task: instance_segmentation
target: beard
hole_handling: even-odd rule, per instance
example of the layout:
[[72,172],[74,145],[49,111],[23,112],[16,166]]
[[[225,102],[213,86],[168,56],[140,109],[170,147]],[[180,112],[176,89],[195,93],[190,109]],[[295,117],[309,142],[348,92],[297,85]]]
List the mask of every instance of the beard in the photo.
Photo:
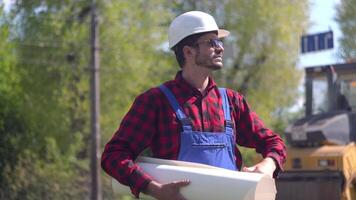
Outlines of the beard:
[[[219,56],[204,56],[199,53],[201,52],[198,52],[195,58],[195,63],[198,65],[208,69],[215,70],[213,71],[221,69],[223,66],[223,62],[214,62],[214,60]],[[222,60],[222,57],[221,58]]]

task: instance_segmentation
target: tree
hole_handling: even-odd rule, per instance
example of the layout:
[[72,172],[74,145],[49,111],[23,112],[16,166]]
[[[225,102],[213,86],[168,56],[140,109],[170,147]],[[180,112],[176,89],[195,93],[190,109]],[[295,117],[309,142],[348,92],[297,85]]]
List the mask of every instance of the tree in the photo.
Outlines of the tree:
[[299,38],[307,24],[306,12],[307,10],[307,1],[244,1],[232,1],[226,5],[228,16],[224,18],[227,20],[226,26],[233,32],[237,50],[234,59],[233,64],[229,67],[226,78],[228,84],[240,91],[247,96],[250,103],[256,111],[266,123],[271,124],[274,118],[272,113],[283,107],[286,108],[292,105],[297,98],[297,88],[299,84],[300,74],[296,66],[299,49]]
[[[18,125],[23,121],[26,126],[19,131],[20,135],[26,138],[22,152],[14,156],[17,160],[14,166],[6,167],[6,182],[10,189],[2,190],[6,199],[36,199],[40,198],[53,199],[84,199],[89,194],[86,186],[89,182],[88,168],[89,128],[89,44],[89,25],[90,1],[19,1],[15,2],[8,16],[10,29],[12,33],[11,37],[6,35],[14,48],[15,70],[11,71],[18,76],[18,82],[19,92],[15,95],[19,100],[17,106],[20,111],[20,118],[12,125],[7,122],[12,128]],[[165,25],[170,13],[166,8],[168,4],[162,0],[136,2],[115,1],[99,4],[99,10],[102,46],[101,53],[102,64],[101,79],[103,143],[111,136],[122,113],[126,112],[131,102],[136,95],[154,82],[159,82],[168,78],[166,72],[172,68],[171,59],[161,47],[165,40]],[[106,177],[104,184],[105,199],[112,197],[110,187],[110,180]],[[11,150],[9,144],[6,148],[0,147],[4,155]],[[155,13],[147,12],[154,9],[160,12]],[[2,101],[7,107],[9,102]],[[20,145],[17,140],[14,146]],[[5,130],[9,136],[11,131]],[[26,177],[21,174],[31,174]],[[6,47],[0,49],[5,51]]]
[[[9,144],[22,149],[14,157],[17,161],[14,166],[6,165],[4,177],[9,189],[2,190],[6,199],[33,199],[44,198],[48,199],[77,198],[85,198],[87,179],[80,177],[75,177],[75,174],[88,174],[87,166],[82,164],[86,157],[86,148],[84,148],[84,154],[80,154],[83,140],[88,133],[87,125],[89,116],[86,96],[88,92],[88,84],[83,84],[88,81],[87,65],[89,48],[85,45],[87,37],[87,28],[72,14],[80,11],[86,5],[84,1],[78,3],[66,4],[62,2],[44,1],[39,2],[29,1],[16,1],[10,12],[6,15],[9,19],[9,30],[12,34],[6,39],[12,44],[15,62],[12,66],[15,69],[11,75],[16,75],[18,91],[16,95],[17,102],[16,107],[18,112],[17,116],[19,120],[12,125],[5,120],[5,127],[22,127]],[[2,147],[3,152],[11,152],[11,149]],[[5,101],[1,101],[7,106],[12,105]],[[12,133],[5,129],[6,134]]]
[[142,0],[136,1],[112,1],[103,5],[100,18],[101,26],[101,70],[102,125],[103,139],[104,144],[112,135],[119,123],[121,118],[128,110],[135,97],[146,89],[155,85],[174,76],[174,73],[167,73],[167,71],[174,71],[176,65],[172,62],[174,58],[168,55],[162,48],[167,37],[166,31],[168,26],[169,20],[172,16],[168,8],[168,2],[161,0],[148,1]]
[[355,61],[356,59],[356,42],[355,38],[356,34],[356,20],[354,16],[354,14],[356,11],[356,1],[354,0],[342,0],[337,8],[337,11],[336,20],[339,24],[341,30],[343,34],[342,35],[339,41],[340,41],[340,57],[344,59],[346,61]]
[[19,99],[17,96],[21,91],[19,87],[18,88],[19,77],[16,73],[14,51],[14,47],[9,40],[9,28],[7,20],[3,14],[3,9],[1,6],[0,11],[0,33],[0,38],[2,42],[0,44],[0,113],[0,158],[1,156],[0,165],[0,199],[6,199],[4,191],[9,188],[5,176],[6,167],[7,168],[15,167],[18,161],[18,156],[22,150],[20,147],[27,138],[20,134],[25,130],[25,122],[21,115],[21,111],[18,109]]

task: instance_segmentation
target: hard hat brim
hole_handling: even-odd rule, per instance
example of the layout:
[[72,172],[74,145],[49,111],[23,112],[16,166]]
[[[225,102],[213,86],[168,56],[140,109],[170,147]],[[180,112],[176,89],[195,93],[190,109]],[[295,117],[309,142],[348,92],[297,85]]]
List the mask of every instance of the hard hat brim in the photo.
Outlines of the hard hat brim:
[[218,38],[222,38],[227,37],[230,33],[230,32],[224,29],[219,29],[218,32]]
[[[227,37],[230,33],[230,32],[224,29],[220,29],[216,30],[210,31],[197,32],[191,35],[202,33],[212,32],[216,32],[214,33],[218,32],[217,33],[218,38],[222,38]],[[181,41],[185,38],[189,36],[192,36],[190,35],[187,36],[179,40],[177,40],[179,41],[171,44],[170,42],[169,44],[170,49],[173,49],[174,45],[175,46]]]

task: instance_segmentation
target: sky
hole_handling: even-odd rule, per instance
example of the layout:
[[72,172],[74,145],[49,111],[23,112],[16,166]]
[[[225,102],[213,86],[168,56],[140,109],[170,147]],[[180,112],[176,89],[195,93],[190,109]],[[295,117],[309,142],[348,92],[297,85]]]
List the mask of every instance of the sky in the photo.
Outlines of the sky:
[[338,39],[342,35],[338,25],[334,19],[336,15],[336,7],[340,2],[340,0],[309,0],[310,4],[310,17],[311,25],[309,28],[307,33],[310,34],[318,33],[327,31],[332,30],[334,35],[334,48],[330,50],[326,50],[318,52],[304,54],[300,55],[299,64],[298,62],[298,67],[301,68],[312,66],[324,65],[329,64],[333,64],[341,62],[341,58],[338,58],[337,53],[339,46]]
[[[336,7],[340,2],[340,0],[309,0],[310,4],[310,26],[307,31],[307,34],[313,34],[330,31],[331,30],[333,31],[334,39],[334,47],[333,49],[303,54],[300,54],[299,59],[297,66],[298,68],[302,69],[306,67],[319,66],[321,65],[334,64],[342,62],[340,58],[338,58],[337,54],[339,46],[338,40],[342,35],[338,25],[334,18],[335,18],[336,14]],[[295,112],[303,108],[304,101],[304,97],[300,97],[294,105],[290,109],[291,112]],[[300,93],[304,93],[304,77],[300,83],[299,89]]]

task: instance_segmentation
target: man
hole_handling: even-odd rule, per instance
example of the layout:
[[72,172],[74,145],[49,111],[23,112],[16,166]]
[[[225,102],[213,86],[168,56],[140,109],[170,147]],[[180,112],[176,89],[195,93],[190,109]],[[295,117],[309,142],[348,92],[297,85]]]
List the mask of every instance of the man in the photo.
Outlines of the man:
[[[189,184],[189,180],[179,180],[166,184],[159,183],[137,166],[133,161],[146,148],[151,148],[154,157],[165,159],[172,159],[202,163],[233,170],[240,170],[250,172],[257,172],[276,176],[281,169],[286,155],[284,143],[279,136],[266,128],[255,113],[251,111],[246,101],[242,95],[230,89],[218,88],[211,77],[212,71],[223,68],[223,44],[220,39],[229,35],[228,31],[219,29],[213,17],[200,11],[192,11],[183,14],[174,19],[169,28],[169,47],[174,51],[181,70],[177,74],[175,79],[149,90],[138,96],[113,137],[107,144],[102,156],[102,167],[110,175],[123,184],[130,186],[132,193],[138,198],[140,191],[159,199],[181,200],[185,198],[179,193],[179,189]],[[254,166],[241,169],[242,161],[241,156],[236,144],[253,148],[263,155],[264,159]]]

